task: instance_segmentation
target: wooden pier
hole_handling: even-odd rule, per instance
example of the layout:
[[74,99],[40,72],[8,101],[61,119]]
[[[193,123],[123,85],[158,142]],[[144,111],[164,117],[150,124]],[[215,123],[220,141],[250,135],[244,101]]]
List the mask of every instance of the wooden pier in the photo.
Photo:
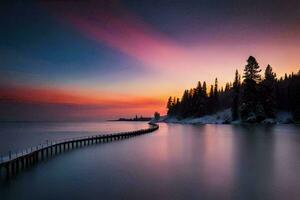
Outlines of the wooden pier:
[[50,143],[37,145],[21,152],[13,154],[10,151],[9,155],[0,158],[0,178],[4,177],[7,179],[16,175],[25,169],[30,167],[34,165],[43,160],[70,150],[94,144],[103,143],[119,140],[125,139],[136,136],[156,131],[159,127],[157,124],[149,123],[150,127],[146,129],[142,129],[134,131],[128,132],[124,132],[112,134],[104,135],[100,135],[81,137],[58,141],[51,141]]

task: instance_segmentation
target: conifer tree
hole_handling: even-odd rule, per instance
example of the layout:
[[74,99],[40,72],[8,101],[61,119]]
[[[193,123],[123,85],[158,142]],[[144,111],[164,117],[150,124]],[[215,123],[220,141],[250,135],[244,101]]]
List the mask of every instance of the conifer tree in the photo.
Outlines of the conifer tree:
[[167,113],[168,115],[172,115],[172,97],[170,96],[167,103]]
[[251,122],[255,122],[261,120],[262,117],[264,112],[263,111],[259,101],[258,86],[257,84],[260,82],[261,78],[260,74],[259,74],[261,71],[257,61],[256,60],[253,56],[250,56],[247,61],[247,64],[244,69],[244,73],[243,78],[244,78],[243,85],[243,93],[241,101],[241,118],[246,121]]
[[300,100],[300,69],[297,75],[295,75],[295,84],[294,89],[295,93],[294,99],[295,105],[294,103],[293,113],[292,111],[294,120],[296,123],[300,123],[300,102],[299,104]]
[[199,80],[197,86],[195,90],[194,100],[195,104],[194,103],[195,107],[195,115],[197,116],[201,116],[201,108],[202,110],[201,106],[202,100],[201,101],[202,86],[200,81]]
[[186,118],[188,116],[189,102],[189,90],[185,90],[181,100],[181,104],[179,113],[179,117],[184,118]]
[[[300,122],[300,70],[298,73],[286,74],[277,80],[276,75],[269,64],[264,73],[265,77],[263,81],[261,81],[260,73],[261,71],[259,66],[255,58],[250,56],[245,67],[243,75],[244,81],[241,85],[241,77],[236,69],[234,83],[226,83],[225,89],[218,90],[218,81],[216,78],[213,86],[212,84],[208,93],[207,90],[207,86],[205,81],[202,86],[200,80],[196,87],[189,90],[185,90],[181,99],[173,97],[169,97],[167,104],[167,109],[168,116],[175,116],[180,118],[197,117],[212,113],[222,109],[232,108],[232,119],[236,121],[239,117],[248,122],[258,122],[262,120],[266,117],[270,118],[275,117],[276,110],[279,110],[291,112],[295,121]],[[290,120],[286,122],[293,122]]]
[[209,95],[209,97],[213,97],[214,95],[214,87],[215,86],[211,85]]
[[201,113],[200,111],[200,116],[202,116],[208,113],[207,104],[207,88],[205,80],[203,83],[201,94],[200,105]]
[[273,71],[271,66],[269,65],[268,65],[265,70],[265,79],[262,81],[261,86],[261,100],[265,113],[268,118],[274,118],[275,116],[275,112],[276,102],[275,95],[276,79],[276,75]]
[[214,112],[215,112],[219,110],[219,97],[218,86],[218,82],[217,78],[215,78],[214,93],[213,97],[214,101],[214,109],[213,107]]
[[230,87],[229,83],[226,83],[225,88],[225,92],[228,92],[230,88]]
[[204,96],[205,96],[206,99],[207,95],[207,88],[206,83],[204,80],[202,88]]
[[209,95],[207,101],[207,109],[208,113],[210,113],[214,112],[214,87],[215,86],[211,85]]
[[232,114],[232,120],[238,120],[239,118],[239,105],[240,89],[240,77],[238,71],[239,70],[236,70],[235,75],[235,77],[233,85],[233,95],[232,110],[231,108]]

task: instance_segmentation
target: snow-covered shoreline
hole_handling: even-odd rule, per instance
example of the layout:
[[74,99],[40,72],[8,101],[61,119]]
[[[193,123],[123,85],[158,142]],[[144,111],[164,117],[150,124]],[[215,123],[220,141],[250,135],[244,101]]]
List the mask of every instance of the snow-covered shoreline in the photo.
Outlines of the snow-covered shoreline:
[[[185,124],[241,124],[245,122],[237,121],[232,121],[231,113],[231,109],[226,109],[226,110],[218,112],[214,114],[210,115],[206,115],[202,117],[194,118],[188,118],[180,120],[175,117],[168,117],[166,116],[162,117],[158,120],[151,120],[154,122],[172,123]],[[260,123],[262,124],[285,124],[292,123],[292,114],[288,112],[285,112],[281,111],[283,112],[278,112],[275,119],[265,119],[265,120]]]

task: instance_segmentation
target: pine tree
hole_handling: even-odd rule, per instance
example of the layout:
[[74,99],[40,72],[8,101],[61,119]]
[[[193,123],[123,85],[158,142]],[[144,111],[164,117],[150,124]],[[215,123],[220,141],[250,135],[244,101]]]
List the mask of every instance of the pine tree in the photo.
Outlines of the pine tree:
[[294,102],[295,102],[293,110],[293,116],[294,120],[296,123],[300,123],[300,102],[299,104],[300,100],[300,69],[297,75],[295,75],[295,79],[294,92],[295,90],[294,98]]
[[195,106],[195,115],[197,116],[201,116],[202,108],[201,109],[202,98],[201,100],[202,96],[201,97],[202,90],[202,86],[200,81],[198,81],[197,88],[196,86],[194,98]]
[[243,85],[243,93],[241,101],[242,102],[241,107],[241,117],[244,121],[253,122],[259,121],[262,120],[264,111],[263,111],[259,101],[258,86],[259,81],[260,83],[261,77],[259,73],[261,72],[261,71],[257,61],[256,60],[253,56],[250,56],[247,61],[247,65],[245,66],[243,78],[244,78]]
[[172,103],[172,97],[170,96],[167,103],[167,114],[168,116],[172,115],[172,108],[173,104],[172,106],[173,101]]
[[154,114],[154,118],[155,120],[159,120],[160,118],[160,113],[156,112]]
[[261,70],[259,66],[257,61],[256,60],[253,56],[250,56],[247,61],[247,66],[246,64],[244,71],[244,75],[243,77],[247,83],[247,81],[258,83],[261,79],[261,77],[259,73],[261,72]]
[[204,81],[202,86],[202,90],[200,96],[201,96],[200,101],[200,107],[201,113],[200,111],[199,116],[202,116],[208,114],[207,103],[208,103],[207,90],[206,82]]
[[[294,121],[300,122],[300,70],[298,73],[286,74],[277,80],[276,75],[269,64],[265,70],[264,79],[265,80],[261,81],[260,73],[261,71],[255,58],[250,56],[245,67],[243,75],[244,81],[241,85],[241,77],[236,69],[234,83],[226,83],[225,89],[218,90],[218,80],[215,78],[215,84],[211,86],[209,92],[207,92],[207,86],[205,81],[202,86],[200,80],[196,87],[189,90],[185,90],[181,99],[173,97],[169,97],[167,104],[167,110],[168,116],[175,116],[180,118],[195,117],[213,113],[221,109],[232,108],[232,119],[236,121],[240,117],[244,120],[250,122],[258,122],[262,120],[266,117],[270,118],[275,117],[277,108],[279,110],[292,112]],[[289,120],[285,122],[293,122]]]
[[226,83],[225,88],[225,92],[228,92],[230,88],[230,87],[229,83]]
[[218,82],[217,78],[215,78],[214,93],[213,97],[214,101],[214,110],[213,108],[214,112],[215,112],[219,110],[219,104],[220,106],[219,101],[219,97],[218,86]]
[[211,85],[209,95],[207,99],[207,113],[209,114],[213,112],[214,112],[214,87],[215,86]]
[[240,89],[240,77],[238,71],[239,70],[236,70],[235,75],[235,77],[233,85],[233,96],[232,111],[231,109],[232,113],[232,120],[238,120],[239,118],[239,105]]
[[[207,97],[207,88],[206,83],[204,80],[202,88],[204,96],[205,96],[206,99]],[[300,72],[299,71],[299,73],[300,73]]]
[[199,81],[197,86],[195,90],[195,94],[194,98],[196,102],[195,111],[197,111],[193,114],[198,117],[205,115],[207,112],[207,105],[206,107],[207,99],[207,95],[206,82],[203,83],[203,86],[202,86],[200,81]]
[[274,118],[275,116],[276,98],[275,100],[276,75],[273,71],[271,66],[269,65],[268,65],[265,70],[265,79],[262,81],[261,86],[261,100],[265,113],[268,118]]
[[181,100],[181,104],[179,112],[179,117],[182,118],[186,118],[188,116],[189,104],[189,90],[185,90]]
[[209,96],[212,97],[214,96],[214,86],[212,85],[211,84]]
[[189,102],[188,113],[188,117],[194,116],[196,114],[197,108],[197,97],[196,90],[195,88],[191,88],[189,91]]

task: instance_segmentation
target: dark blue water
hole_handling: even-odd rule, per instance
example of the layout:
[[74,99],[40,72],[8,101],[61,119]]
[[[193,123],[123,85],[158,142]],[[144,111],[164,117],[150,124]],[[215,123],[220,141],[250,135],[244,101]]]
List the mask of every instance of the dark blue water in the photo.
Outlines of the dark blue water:
[[268,199],[277,200],[281,199],[298,200],[300,195],[300,127],[291,125],[263,126],[199,125],[200,126],[169,124],[160,124],[160,129],[156,132],[124,140],[77,149],[55,157],[25,171],[9,182],[1,183],[0,191],[1,199]]

